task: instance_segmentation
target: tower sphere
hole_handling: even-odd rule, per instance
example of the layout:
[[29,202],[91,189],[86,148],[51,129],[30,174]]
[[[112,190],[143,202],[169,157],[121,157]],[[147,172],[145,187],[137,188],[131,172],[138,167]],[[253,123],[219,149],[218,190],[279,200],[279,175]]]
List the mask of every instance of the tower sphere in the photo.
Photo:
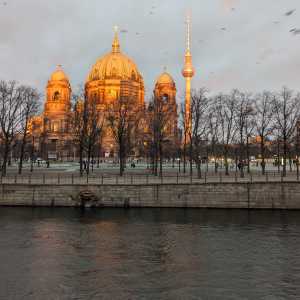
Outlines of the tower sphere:
[[195,74],[195,70],[192,64],[192,57],[189,51],[187,51],[185,55],[185,61],[184,66],[182,70],[182,73],[183,77],[188,78],[192,78]]

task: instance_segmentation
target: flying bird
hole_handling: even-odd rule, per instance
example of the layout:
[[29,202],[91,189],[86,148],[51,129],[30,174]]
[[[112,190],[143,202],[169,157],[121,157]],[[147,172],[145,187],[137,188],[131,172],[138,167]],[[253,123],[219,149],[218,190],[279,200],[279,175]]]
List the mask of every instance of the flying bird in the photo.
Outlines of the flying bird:
[[290,31],[291,32],[295,35],[299,35],[300,33],[300,29],[295,29],[297,28],[293,29],[294,30]]
[[294,10],[291,10],[285,13],[285,16],[291,16],[296,10],[297,9],[292,9]]

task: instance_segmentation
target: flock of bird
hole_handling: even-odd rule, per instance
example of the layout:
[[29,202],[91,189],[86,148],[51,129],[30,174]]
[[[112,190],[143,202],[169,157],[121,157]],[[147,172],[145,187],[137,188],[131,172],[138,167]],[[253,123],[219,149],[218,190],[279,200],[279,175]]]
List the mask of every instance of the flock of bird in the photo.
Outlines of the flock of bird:
[[[293,28],[290,31],[288,31],[294,35],[299,35],[300,33],[300,28],[295,28],[297,27]],[[297,9],[292,9],[288,11],[283,15],[287,17],[288,17],[294,14],[296,10]],[[152,5],[151,9],[149,13],[150,15],[154,15],[155,13],[156,6]],[[121,29],[120,32],[125,34],[129,32],[128,31],[127,29]],[[0,5],[5,6],[7,6],[7,2],[5,1],[1,2],[0,1]],[[227,29],[226,27],[222,27],[221,30],[222,31],[226,31]],[[237,8],[233,7],[232,6],[231,11],[235,11],[236,9]],[[279,24],[281,22],[277,21],[272,22],[275,24]],[[137,36],[140,35],[140,32],[135,32],[135,33]],[[198,42],[203,42],[203,40],[199,40]]]
[[[300,28],[294,28],[289,31],[289,32],[294,33],[292,34],[296,35],[300,34]],[[288,11],[283,15],[287,17],[288,17],[295,13],[296,9],[293,9]],[[222,27],[221,29],[222,31],[226,31],[227,29],[226,27]],[[281,23],[279,22],[281,21],[275,21],[272,23],[277,24]],[[235,8],[231,8],[232,11],[235,11]]]
[[[149,15],[154,15],[155,13],[156,6],[152,5],[151,9],[149,13]],[[121,29],[120,32],[123,33],[128,33],[128,30],[126,29]],[[135,35],[139,36],[140,34],[140,32],[135,32]]]
[[[290,28],[289,32],[294,35],[300,35],[300,28],[295,27],[291,29]],[[286,17],[289,17],[293,15],[296,11],[296,9],[291,9],[284,13],[285,18]],[[150,14],[151,16],[155,14],[156,6],[152,4],[151,9],[149,12],[149,16]],[[120,33],[125,34],[129,33],[129,31],[127,29],[123,28],[121,30],[120,28]],[[7,6],[8,3],[6,1],[2,1],[1,3],[0,1],[0,6]],[[219,29],[223,32],[227,31],[227,29],[226,27],[222,27]],[[235,13],[236,9],[235,7],[231,7],[231,11]],[[137,36],[141,36],[141,33],[139,32],[135,32],[136,37]],[[275,21],[272,23],[276,24],[280,24],[280,21]],[[202,43],[206,41],[203,40],[198,40],[198,43]],[[257,62],[257,64],[260,64],[260,62]]]
[[[299,35],[300,33],[300,28],[296,28],[296,27],[288,31],[294,35]],[[288,17],[294,14],[296,10],[297,9],[293,9],[291,10],[290,10],[285,13],[284,12],[284,16]],[[152,6],[150,11],[149,13],[150,15],[154,15],[155,13],[156,6]],[[127,29],[121,29],[120,32],[125,34],[129,32]],[[220,30],[224,32],[228,30],[227,29],[226,27],[221,27]],[[231,9],[232,12],[236,11],[236,9],[237,8],[233,7]],[[281,21],[275,21],[272,23],[277,24],[281,23],[279,22]],[[135,36],[136,34],[137,36],[141,34],[140,32],[135,32]],[[199,43],[203,43],[205,41],[203,40],[198,40]]]

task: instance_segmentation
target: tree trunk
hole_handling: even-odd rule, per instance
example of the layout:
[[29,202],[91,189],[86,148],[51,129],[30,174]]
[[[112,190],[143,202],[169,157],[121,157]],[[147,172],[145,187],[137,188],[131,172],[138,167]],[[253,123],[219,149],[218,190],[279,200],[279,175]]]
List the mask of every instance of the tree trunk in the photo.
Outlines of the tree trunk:
[[183,154],[183,173],[186,173],[186,140],[184,141]]
[[3,160],[2,167],[2,176],[6,176],[7,170],[7,164],[8,158],[10,147],[10,143],[8,139],[5,139],[4,144]]
[[159,176],[162,177],[163,173],[162,175],[163,169],[163,153],[162,144],[160,140],[159,145],[159,159],[160,165],[159,172]]
[[241,130],[240,135],[240,142],[239,157],[240,173],[240,177],[243,178],[244,178],[244,151],[243,134]]
[[289,159],[288,157],[289,163],[289,169],[291,173],[292,171],[292,158],[290,149],[289,149],[288,153]]
[[80,171],[80,175],[82,178],[83,174],[83,147],[82,142],[80,142],[79,149],[79,155]]
[[260,150],[262,161],[261,160],[262,175],[265,175],[265,152],[264,137],[261,136]]
[[190,176],[194,175],[193,174],[193,150],[192,141],[190,142],[189,151],[189,155],[190,171]]
[[158,174],[158,147],[157,142],[155,142],[154,153],[154,175],[157,176]]
[[278,173],[280,173],[280,143],[278,138],[277,145],[277,165]]
[[86,171],[87,175],[89,175],[90,167],[91,150],[91,144],[89,143],[87,154],[87,166]]
[[26,142],[26,136],[27,128],[24,132],[21,146],[19,162],[18,174],[21,174],[22,173],[23,161],[24,157],[24,153]]
[[285,135],[284,138],[284,142],[283,157],[283,177],[286,177],[286,170],[287,154],[287,139]]
[[123,176],[123,170],[124,172],[123,165],[123,147],[122,143],[120,143],[119,148],[119,175],[122,176]]
[[249,137],[247,136],[246,148],[247,162],[247,173],[250,174],[250,160],[249,145]]
[[209,168],[209,159],[208,161],[209,154],[208,145],[206,149],[207,150],[206,153],[207,151],[206,164],[206,172],[208,172]]
[[228,157],[228,147],[229,146],[225,145],[225,151],[224,155],[225,165],[225,173],[228,177],[229,176],[229,172]]
[[218,170],[217,169],[217,161],[215,147],[215,142],[213,142],[212,147],[212,154],[214,158],[214,171],[217,175]]
[[201,165],[201,159],[199,159],[199,153],[197,153],[198,157],[196,159],[197,175],[198,179],[201,179],[202,178]]

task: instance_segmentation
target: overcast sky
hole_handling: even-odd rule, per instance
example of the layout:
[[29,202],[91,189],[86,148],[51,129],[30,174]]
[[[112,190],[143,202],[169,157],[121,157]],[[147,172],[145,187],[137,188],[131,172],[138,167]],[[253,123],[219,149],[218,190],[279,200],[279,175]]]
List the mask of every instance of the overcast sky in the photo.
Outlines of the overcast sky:
[[[62,64],[74,88],[84,81],[96,59],[110,50],[113,36],[113,26],[118,25],[121,30],[128,30],[127,34],[120,32],[121,50],[135,61],[145,81],[147,96],[151,93],[156,79],[165,66],[174,78],[177,86],[179,99],[184,93],[184,81],[181,75],[185,44],[185,16],[188,9],[192,10],[192,53],[196,74],[193,80],[193,88],[205,86],[213,92],[226,92],[234,88],[250,91],[259,91],[265,89],[279,89],[284,85],[300,90],[300,36],[289,30],[300,28],[300,0],[110,0],[0,0],[0,79],[15,79],[22,83],[31,84],[43,92],[48,79],[57,64]],[[286,13],[294,9],[296,10],[287,17]]]

